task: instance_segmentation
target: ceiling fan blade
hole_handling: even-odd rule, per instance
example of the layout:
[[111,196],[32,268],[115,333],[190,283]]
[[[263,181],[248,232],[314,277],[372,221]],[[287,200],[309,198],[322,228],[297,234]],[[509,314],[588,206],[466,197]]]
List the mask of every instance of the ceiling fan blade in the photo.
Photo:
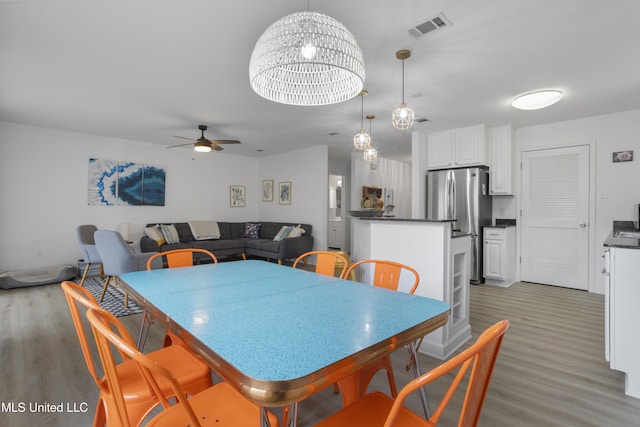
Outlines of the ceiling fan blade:
[[180,136],[173,136],[173,137],[182,139],[191,140],[193,141],[194,140],[193,138],[189,138]]
[[212,143],[211,146],[212,150],[218,151],[222,151],[223,149],[223,148],[219,146],[215,143]]
[[240,144],[241,142],[237,140],[212,140],[211,139],[212,143],[219,144]]
[[177,145],[166,147],[169,148],[174,148],[186,146],[195,144],[192,142],[190,143]]

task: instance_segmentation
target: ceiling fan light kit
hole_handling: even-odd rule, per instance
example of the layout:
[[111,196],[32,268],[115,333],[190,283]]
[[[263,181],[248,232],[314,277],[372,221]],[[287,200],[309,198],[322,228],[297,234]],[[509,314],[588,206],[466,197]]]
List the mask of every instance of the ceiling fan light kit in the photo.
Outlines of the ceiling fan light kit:
[[288,15],[271,24],[259,38],[251,55],[249,70],[250,85],[257,94],[269,100],[287,105],[308,106],[327,105],[341,102],[353,98],[361,92],[364,84],[365,70],[362,52],[354,37],[343,24],[331,17],[317,12],[305,11]]
[[404,60],[410,57],[411,51],[403,49],[396,52],[396,58],[402,61],[402,101],[400,107],[392,112],[392,123],[395,128],[399,130],[405,130],[410,128],[413,126],[415,115],[414,110],[408,108],[405,102],[404,79]]

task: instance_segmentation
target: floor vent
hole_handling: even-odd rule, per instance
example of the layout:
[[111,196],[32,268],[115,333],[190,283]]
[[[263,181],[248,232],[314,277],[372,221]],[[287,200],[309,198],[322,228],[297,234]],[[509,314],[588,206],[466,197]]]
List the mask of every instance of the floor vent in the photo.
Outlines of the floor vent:
[[450,21],[446,17],[442,12],[439,15],[408,30],[411,35],[417,38],[439,29],[445,28],[452,25]]

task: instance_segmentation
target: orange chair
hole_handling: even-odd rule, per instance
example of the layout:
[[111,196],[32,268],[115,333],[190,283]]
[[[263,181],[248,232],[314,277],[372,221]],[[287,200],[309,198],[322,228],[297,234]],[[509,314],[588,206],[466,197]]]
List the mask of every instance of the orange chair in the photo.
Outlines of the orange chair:
[[[211,252],[205,249],[191,248],[183,248],[157,253],[152,256],[148,259],[146,266],[148,271],[153,269],[154,260],[161,258],[166,259],[166,264],[168,268],[173,268],[193,266],[196,253],[201,253],[208,257],[210,257],[214,264],[218,263],[217,257]],[[140,333],[138,340],[138,348],[143,350],[148,330],[154,320],[144,312]],[[167,329],[163,342],[163,348],[176,343],[182,343],[182,339]]]
[[[218,263],[216,256],[208,250],[195,248],[185,248],[183,249],[178,249],[157,253],[150,257],[147,261],[147,270],[151,270],[153,260],[160,258],[165,258],[167,263],[168,268],[185,267],[194,265],[194,255],[197,253],[201,253],[211,258],[214,264]],[[200,258],[196,261],[199,262]]]
[[[374,392],[318,423],[315,427],[350,427],[358,425],[370,427],[432,427],[436,426],[448,403],[469,369],[473,365],[467,384],[466,392],[459,419],[458,426],[476,426],[478,422],[491,377],[504,336],[509,324],[509,320],[502,320],[484,331],[473,345],[461,353],[407,384],[400,392],[395,400],[379,392]],[[415,391],[457,369],[458,370],[449,388],[431,417],[427,420],[403,406],[406,398]]]
[[[358,267],[370,264],[374,266],[371,281],[374,286],[397,291],[400,281],[400,277],[403,271],[407,272],[409,278],[413,280],[409,293],[413,294],[417,288],[419,281],[419,275],[417,271],[411,267],[393,261],[383,260],[368,259],[359,261],[350,266],[341,277],[346,278],[353,274]],[[379,370],[384,369],[387,373],[391,394],[393,397],[397,396],[397,390],[390,356],[385,356],[380,359],[366,366],[356,373],[349,377],[349,383],[343,381],[339,382],[343,397],[343,403],[345,407],[352,402],[361,398],[366,392],[368,386],[373,377]]]
[[342,255],[337,252],[327,251],[311,251],[303,254],[296,259],[293,264],[293,268],[296,268],[299,262],[302,261],[306,266],[306,259],[311,256],[316,256],[316,265],[315,272],[321,274],[331,276],[335,276],[336,270],[342,267],[339,273],[339,277],[342,277],[344,273],[350,264],[350,261]]
[[[136,349],[132,339],[117,318],[108,312],[91,309],[86,313],[98,345],[98,350],[105,369],[105,377],[122,425],[128,425],[124,421],[131,418],[124,391],[126,385],[119,374],[114,356],[115,351],[136,365],[138,371],[148,380],[154,400],[162,405],[164,410],[150,419],[146,426],[201,426],[201,421],[207,425],[226,426],[240,426],[259,425],[261,408],[244,398],[240,393],[223,381],[187,398],[188,391],[176,379],[175,370],[179,368],[177,361],[162,361],[141,353]],[[267,413],[270,425],[274,427],[278,427],[278,420],[273,414]],[[175,396],[177,403],[173,405],[167,399],[166,395]]]
[[[88,369],[100,391],[100,395],[94,419],[94,426],[102,426],[108,421],[109,425],[128,425],[111,419],[117,409],[113,394],[104,376],[99,375],[93,360],[89,344],[81,318],[80,306],[101,312],[108,313],[100,307],[93,296],[84,288],[72,282],[64,281],[61,285],[65,295]],[[182,346],[176,345],[149,353],[148,357],[155,361],[177,367],[173,373],[184,389],[190,394],[194,394],[206,389],[211,386],[212,382],[210,369],[206,363]],[[131,424],[137,425],[159,402],[152,389],[148,380],[141,376],[133,361],[124,361],[115,368],[115,373],[118,377],[122,386],[122,392]],[[163,384],[162,390],[172,396],[172,391],[168,384]]]

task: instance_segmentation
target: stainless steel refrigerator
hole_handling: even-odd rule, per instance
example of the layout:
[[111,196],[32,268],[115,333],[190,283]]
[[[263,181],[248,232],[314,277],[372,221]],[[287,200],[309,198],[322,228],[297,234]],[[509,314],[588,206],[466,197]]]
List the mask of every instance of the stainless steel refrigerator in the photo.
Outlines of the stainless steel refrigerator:
[[427,173],[426,205],[427,218],[440,220],[455,219],[453,226],[453,235],[471,234],[471,262],[470,281],[475,284],[483,282],[483,250],[482,227],[492,225],[492,201],[489,192],[489,173],[487,168],[481,167],[431,171]]

